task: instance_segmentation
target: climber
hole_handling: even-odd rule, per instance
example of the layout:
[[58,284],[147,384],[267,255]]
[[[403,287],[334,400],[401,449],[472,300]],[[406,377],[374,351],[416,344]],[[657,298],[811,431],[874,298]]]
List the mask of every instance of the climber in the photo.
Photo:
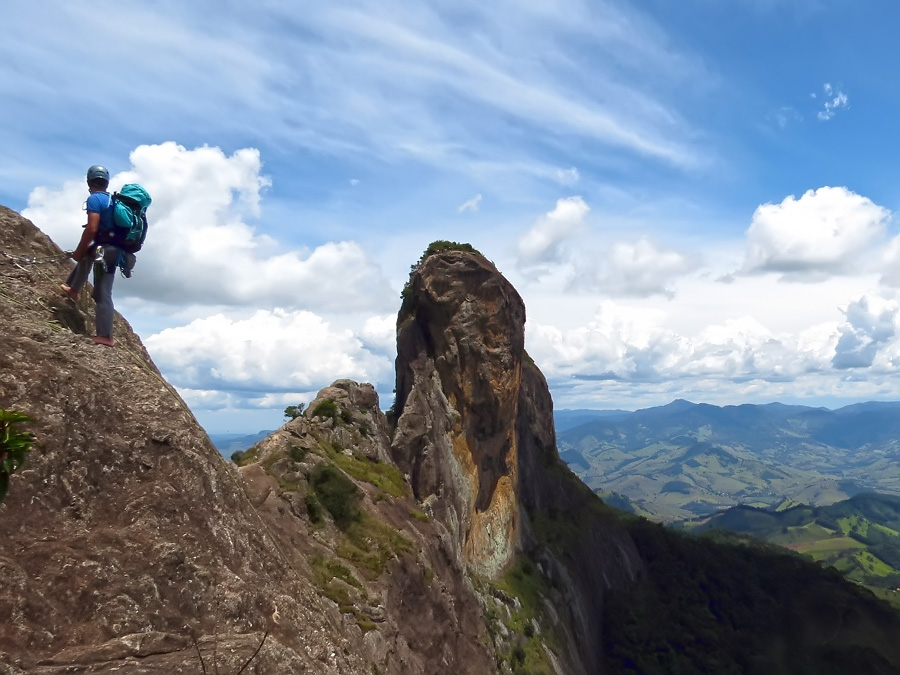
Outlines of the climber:
[[112,335],[114,310],[112,291],[116,268],[121,253],[118,248],[110,244],[98,247],[95,240],[99,230],[111,230],[113,214],[109,204],[111,199],[107,190],[109,182],[109,171],[102,166],[94,165],[87,170],[87,183],[90,193],[86,203],[88,219],[79,243],[71,256],[77,263],[61,288],[70,299],[77,300],[80,289],[84,284],[92,267],[94,271],[94,285],[93,298],[96,303],[96,336],[92,338],[95,343],[111,347],[115,344]]

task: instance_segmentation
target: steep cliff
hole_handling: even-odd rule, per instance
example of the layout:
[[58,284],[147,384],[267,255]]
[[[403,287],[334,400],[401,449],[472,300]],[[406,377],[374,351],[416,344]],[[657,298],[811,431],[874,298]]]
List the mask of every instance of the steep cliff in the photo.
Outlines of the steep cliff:
[[491,263],[465,245],[436,242],[413,269],[398,319],[396,429],[391,451],[425,509],[444,525],[484,601],[487,626],[501,668],[504,672],[585,674],[630,672],[855,673],[895,673],[900,665],[900,619],[897,612],[829,571],[746,541],[699,540],[680,536],[607,507],[561,463],[556,447],[551,400],[545,379],[522,348],[525,314],[521,298]]
[[516,420],[524,347],[524,304],[513,288],[481,255],[452,251],[428,257],[411,279],[398,320],[397,397],[395,405],[397,432],[394,441],[394,457],[409,475],[416,499],[429,502],[432,510],[454,531],[468,564],[479,573],[494,577],[510,560],[518,543],[518,462]]
[[502,582],[504,572],[514,571],[517,558],[539,564],[541,584],[555,590],[542,599],[554,609],[539,616],[553,631],[542,644],[568,673],[601,671],[603,594],[611,588],[626,588],[643,567],[628,533],[613,514],[561,463],[556,448],[551,399],[545,379],[524,350],[525,308],[520,296],[494,266],[477,252],[449,249],[426,255],[412,273],[398,319],[396,427],[392,452],[399,466],[409,475],[414,493],[451,532],[469,570],[490,580]]

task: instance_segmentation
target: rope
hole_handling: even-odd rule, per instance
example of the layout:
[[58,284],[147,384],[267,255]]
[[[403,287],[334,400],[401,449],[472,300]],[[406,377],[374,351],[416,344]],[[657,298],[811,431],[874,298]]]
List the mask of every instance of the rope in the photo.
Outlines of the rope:
[[[61,261],[71,257],[71,252],[66,252],[52,257],[44,258],[32,258],[24,256],[18,256],[9,254],[4,251],[0,251],[0,255],[9,260],[8,264],[14,264],[18,263],[31,265],[52,263]],[[7,261],[0,260],[0,264]]]

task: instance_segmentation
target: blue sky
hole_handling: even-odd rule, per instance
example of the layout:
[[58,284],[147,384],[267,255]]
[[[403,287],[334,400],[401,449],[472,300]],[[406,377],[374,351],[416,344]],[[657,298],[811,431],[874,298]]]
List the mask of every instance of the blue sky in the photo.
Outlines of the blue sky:
[[285,2],[47,2],[5,2],[0,10],[6,36],[0,47],[0,202],[22,212],[66,249],[78,242],[86,166],[102,162],[113,172],[113,186],[140,180],[152,193],[151,234],[133,279],[116,283],[117,306],[143,338],[155,360],[209,430],[242,432],[277,426],[283,409],[341,377],[373,381],[386,408],[392,400],[395,314],[410,265],[433,239],[467,241],[486,254],[517,287],[527,305],[526,347],[547,376],[558,408],[639,408],[681,398],[720,404],[777,400],[831,406],[862,400],[900,398],[900,267],[897,114],[900,104],[894,31],[900,16],[894,4],[843,0],[713,0],[453,2],[334,2],[313,8]]

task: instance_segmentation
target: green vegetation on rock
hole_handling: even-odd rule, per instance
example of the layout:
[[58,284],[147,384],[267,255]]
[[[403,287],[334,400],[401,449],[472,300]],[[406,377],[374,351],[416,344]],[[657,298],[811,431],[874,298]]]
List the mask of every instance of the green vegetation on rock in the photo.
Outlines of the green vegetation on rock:
[[785,553],[776,547],[718,532],[702,537],[686,535],[636,518],[627,527],[646,565],[646,575],[633,588],[615,590],[608,595],[603,628],[607,673],[642,673],[649,675],[676,673],[842,675],[848,673],[895,673],[900,654],[895,638],[900,632],[900,616],[863,589],[847,584],[835,570],[822,569],[798,556]]
[[336,552],[338,556],[350,562],[367,578],[374,579],[380,576],[390,560],[404,554],[415,555],[415,549],[412,543],[395,529],[369,514],[364,512],[358,520],[344,530],[345,540],[337,545]]
[[28,454],[31,450],[35,440],[34,434],[18,428],[20,424],[34,422],[31,418],[23,413],[19,412],[0,409],[0,502],[6,497],[9,489],[10,476],[24,466]]
[[362,494],[353,482],[334,466],[329,464],[319,464],[310,472],[309,483],[318,501],[331,515],[336,525],[344,530],[354,522],[359,520],[362,512],[359,505],[362,498]]
[[338,409],[337,405],[333,400],[325,399],[316,405],[312,410],[312,416],[325,419],[330,418],[336,421],[338,417]]
[[419,509],[411,508],[409,511],[409,515],[421,522],[426,523],[430,520],[428,515]]
[[255,445],[244,451],[236,451],[231,456],[231,460],[240,467],[247,465],[259,459],[259,445]]
[[301,404],[288,406],[284,410],[284,416],[291,420],[295,419],[303,414],[305,407],[305,403],[299,403]]
[[403,497],[409,494],[410,490],[399,468],[394,465],[372,460],[360,454],[348,455],[328,445],[323,445],[323,450],[330,461],[353,478],[369,483],[375,486],[394,497]]
[[506,618],[501,619],[512,638],[512,646],[506,658],[513,673],[525,675],[553,675],[554,669],[548,658],[544,643],[546,636],[535,630],[535,625],[542,625],[546,628],[549,624],[542,612],[552,594],[546,579],[527,556],[523,555],[515,565],[506,572],[496,586],[502,591],[500,597],[516,598],[519,603],[510,603],[505,609]]
[[363,586],[346,566],[339,562],[318,555],[314,555],[309,558],[315,584],[322,594],[337,604],[341,612],[353,616],[361,630],[365,632],[373,630],[376,626],[371,616],[358,606],[365,597]]
[[288,455],[293,462],[299,463],[303,462],[306,458],[308,454],[308,450],[305,448],[297,446],[291,446],[288,451]]
[[401,293],[402,298],[408,297],[409,293],[410,283],[413,277],[427,258],[434,254],[449,250],[480,254],[471,244],[454,242],[445,240],[437,240],[430,243],[417,262],[411,266],[408,280]]

